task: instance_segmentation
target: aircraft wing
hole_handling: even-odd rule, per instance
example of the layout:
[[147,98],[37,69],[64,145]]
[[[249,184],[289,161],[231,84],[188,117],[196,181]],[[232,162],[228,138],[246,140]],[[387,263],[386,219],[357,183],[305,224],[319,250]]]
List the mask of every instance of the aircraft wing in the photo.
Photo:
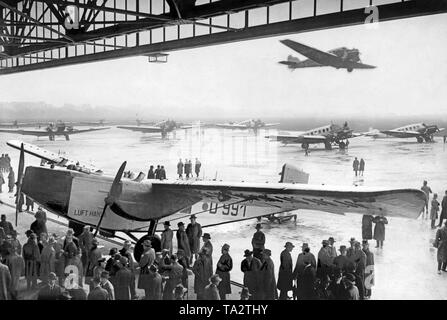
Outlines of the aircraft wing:
[[344,60],[338,56],[325,52],[319,50],[302,44],[288,39],[284,40],[280,40],[280,42],[295,51],[320,64],[334,67],[339,68],[365,69],[375,68],[376,67],[364,64],[351,61]]
[[216,124],[216,126],[220,128],[235,129],[246,129],[249,128],[245,125],[233,124]]
[[408,138],[417,137],[421,136],[421,133],[416,131],[408,131],[390,130],[386,130],[384,131],[380,131],[381,133],[389,135],[394,137],[403,138]]
[[67,133],[71,135],[71,134],[75,134],[88,132],[104,130],[111,128],[109,127],[105,127],[101,128],[97,128],[81,129],[74,129],[70,131],[67,131]]
[[276,126],[281,124],[279,123],[266,123],[268,124],[264,124],[263,127],[271,127]]
[[[234,183],[211,181],[153,181],[152,186],[154,193],[178,200],[192,203],[203,202],[217,203],[221,206],[226,205],[243,205],[250,207],[272,208],[277,212],[283,212],[301,209],[321,211],[338,214],[351,213],[411,218],[415,219],[419,217],[421,211],[425,204],[425,194],[419,189],[400,189],[361,187],[349,186],[343,187],[316,185],[281,183]],[[226,214],[237,217],[237,213],[230,211]]]
[[0,132],[9,133],[14,133],[23,135],[40,136],[49,136],[50,134],[48,131],[44,130],[31,130],[13,129],[0,129]]
[[92,165],[69,159],[54,152],[44,149],[32,144],[17,140],[11,140],[7,142],[7,145],[13,148],[20,150],[23,143],[24,147],[24,152],[25,152],[46,161],[46,162],[53,163],[58,166],[65,167],[79,163],[79,167],[85,169],[89,172],[94,173],[102,173],[102,170]]
[[152,126],[117,126],[117,128],[129,130],[133,131],[137,131],[147,133],[157,133],[162,132],[161,128],[160,127]]

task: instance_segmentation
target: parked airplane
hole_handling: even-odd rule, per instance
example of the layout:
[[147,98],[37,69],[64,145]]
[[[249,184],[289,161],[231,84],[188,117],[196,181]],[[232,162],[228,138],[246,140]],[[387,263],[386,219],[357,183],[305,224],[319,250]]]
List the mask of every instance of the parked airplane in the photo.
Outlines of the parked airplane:
[[252,129],[256,132],[258,129],[271,127],[279,125],[279,123],[266,123],[257,118],[257,120],[249,119],[250,120],[246,120],[236,123],[231,122],[227,123],[220,124],[216,124],[216,126],[220,128],[231,129]]
[[425,141],[428,142],[434,142],[433,135],[436,133],[440,132],[444,130],[444,128],[439,129],[437,125],[427,125],[424,123],[415,123],[417,124],[412,124],[390,130],[384,130],[379,132],[393,137],[402,138],[416,138],[417,142],[421,143]]
[[278,63],[286,65],[293,71],[294,69],[299,68],[319,67],[330,66],[338,69],[342,68],[351,73],[354,69],[372,69],[377,67],[361,63],[360,57],[360,53],[358,49],[350,49],[343,47],[324,52],[288,39],[286,40],[280,40],[281,43],[310,59],[302,61],[297,58],[289,55],[287,61],[281,61]]
[[162,138],[166,138],[168,133],[173,131],[177,128],[179,127],[176,122],[171,120],[166,120],[168,121],[162,121],[157,123],[152,126],[142,125],[132,126],[126,125],[128,126],[117,126],[117,128],[129,130],[133,131],[137,131],[145,133],[161,133],[162,137]]
[[337,145],[341,149],[345,149],[349,144],[348,138],[351,138],[363,135],[359,133],[353,133],[353,130],[349,128],[346,121],[343,127],[333,124],[320,127],[296,134],[288,134],[267,136],[267,138],[283,142],[285,144],[301,144],[302,148],[305,149],[309,148],[309,144],[316,144],[323,143],[326,150],[331,150],[333,146]]
[[0,123],[0,128],[10,128],[29,127],[35,127],[40,126],[44,123],[40,122],[29,122],[23,123],[25,122],[18,122],[17,120],[13,120],[15,121],[4,123]]
[[[18,174],[16,203],[20,204],[21,192],[46,209],[77,224],[96,226],[95,235],[100,229],[111,232],[121,231],[138,240],[137,245],[145,238],[152,238],[154,249],[159,250],[159,240],[154,235],[157,225],[162,225],[164,221],[177,222],[182,219],[187,219],[191,214],[200,215],[202,227],[250,219],[271,214],[303,209],[314,210],[338,214],[351,213],[412,218],[417,219],[425,204],[425,195],[420,189],[399,189],[343,186],[311,185],[294,183],[296,169],[289,165],[283,165],[280,183],[257,183],[180,180],[151,180],[138,181],[122,178],[126,165],[126,161],[121,165],[115,177],[57,167],[52,168],[32,166],[24,167],[24,157],[25,151],[44,159],[43,150],[31,149],[25,144],[20,144],[20,156]],[[130,232],[147,232],[146,236],[138,239]],[[17,149],[17,142],[7,144]],[[19,211],[19,204],[16,209],[16,225]]]
[[85,133],[86,132],[96,131],[108,129],[108,127],[102,128],[77,129],[75,129],[71,126],[67,126],[64,122],[58,122],[56,123],[50,123],[45,129],[41,130],[33,130],[11,129],[0,129],[0,132],[11,133],[15,133],[23,135],[28,135],[40,137],[43,136],[49,137],[49,141],[54,141],[56,136],[64,136],[66,140],[70,140],[69,136],[73,134]]

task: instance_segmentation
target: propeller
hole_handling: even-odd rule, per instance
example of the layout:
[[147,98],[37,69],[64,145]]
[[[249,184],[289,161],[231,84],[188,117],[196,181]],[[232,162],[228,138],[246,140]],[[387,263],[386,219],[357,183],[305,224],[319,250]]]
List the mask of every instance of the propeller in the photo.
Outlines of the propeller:
[[24,145],[22,142],[20,150],[19,166],[18,167],[17,180],[16,201],[16,217],[15,224],[17,228],[18,222],[18,217],[19,209],[23,203],[21,203],[22,199],[21,192],[23,176],[24,166]]
[[102,213],[94,234],[95,238],[100,228],[106,209],[114,203],[120,195],[121,193],[121,187],[120,182],[124,172],[127,163],[125,160],[120,167],[114,179],[110,190],[106,198],[104,199],[105,203]]

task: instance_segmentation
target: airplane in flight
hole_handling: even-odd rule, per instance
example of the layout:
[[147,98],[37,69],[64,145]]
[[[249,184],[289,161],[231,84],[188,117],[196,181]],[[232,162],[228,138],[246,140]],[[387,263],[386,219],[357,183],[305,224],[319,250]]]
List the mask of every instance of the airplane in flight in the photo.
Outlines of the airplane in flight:
[[301,144],[302,149],[308,149],[310,144],[318,144],[323,143],[326,150],[331,150],[333,146],[337,146],[342,150],[349,146],[349,138],[357,137],[363,135],[360,133],[354,133],[349,127],[346,121],[342,128],[340,125],[331,124],[295,134],[286,134],[265,136],[273,140],[280,141],[285,144]]
[[[117,128],[129,130],[133,131],[137,131],[145,133],[161,133],[162,138],[164,139],[166,138],[168,133],[173,131],[179,127],[177,123],[175,121],[171,120],[163,120],[165,121],[158,122],[151,126],[145,125],[129,126],[131,125],[121,126],[117,126]],[[138,119],[136,123],[141,123]]]
[[379,132],[392,137],[401,138],[416,138],[418,143],[429,142],[435,141],[433,135],[444,130],[444,128],[440,128],[436,125],[427,125],[424,123],[417,123],[415,124],[411,124],[401,127],[389,130],[383,130]]
[[232,122],[219,124],[214,125],[219,128],[230,129],[242,129],[240,130],[248,129],[252,129],[256,132],[258,129],[271,127],[279,125],[279,123],[266,123],[262,121],[259,119],[256,120],[252,119],[248,119],[250,120],[245,120],[240,122],[234,123]]
[[[280,181],[276,183],[257,183],[189,180],[165,180],[145,179],[133,180],[122,177],[127,163],[123,162],[114,177],[96,171],[88,172],[66,164],[70,161],[54,163],[51,168],[43,166],[32,166],[24,167],[25,152],[48,160],[51,152],[16,141],[9,141],[7,145],[20,150],[19,167],[17,171],[16,223],[17,225],[21,192],[50,212],[66,218],[73,224],[95,226],[95,235],[101,230],[112,236],[117,232],[123,232],[137,242],[135,253],[142,251],[141,242],[149,237],[153,242],[153,246],[156,251],[160,249],[160,239],[154,234],[167,221],[176,223],[188,219],[192,213],[200,217],[202,227],[207,227],[302,209],[320,211],[338,214],[352,213],[417,219],[425,204],[425,195],[420,189],[315,185],[301,184],[302,177],[296,176],[299,170],[288,164],[283,165]],[[133,233],[146,233],[143,237],[137,238]]]
[[308,58],[308,59],[302,61],[298,58],[289,55],[287,61],[281,61],[278,63],[287,65],[289,69],[293,71],[294,69],[301,68],[322,67],[329,66],[338,69],[345,69],[349,72],[351,72],[355,69],[373,69],[377,67],[361,63],[360,52],[358,49],[350,49],[343,47],[324,52],[319,50],[294,41],[287,39],[285,40],[280,40],[280,42],[286,46]]
[[28,135],[40,137],[44,136],[49,138],[50,141],[54,141],[56,136],[64,136],[67,141],[70,140],[69,136],[73,134],[77,134],[82,133],[102,130],[109,129],[109,127],[99,128],[79,129],[75,129],[71,126],[67,126],[64,122],[58,122],[56,123],[51,123],[44,129],[29,130],[17,129],[0,129],[0,132],[9,133],[15,133],[23,135]]

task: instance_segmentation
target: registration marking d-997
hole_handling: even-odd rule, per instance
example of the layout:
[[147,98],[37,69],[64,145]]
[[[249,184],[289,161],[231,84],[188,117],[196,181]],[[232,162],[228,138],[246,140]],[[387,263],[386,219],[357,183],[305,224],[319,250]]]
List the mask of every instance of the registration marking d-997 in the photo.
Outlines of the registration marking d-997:
[[245,217],[247,208],[245,205],[231,204],[225,204],[221,206],[220,207],[218,203],[211,203],[209,204],[209,208],[208,210],[210,214],[220,214],[226,216],[234,216]]

